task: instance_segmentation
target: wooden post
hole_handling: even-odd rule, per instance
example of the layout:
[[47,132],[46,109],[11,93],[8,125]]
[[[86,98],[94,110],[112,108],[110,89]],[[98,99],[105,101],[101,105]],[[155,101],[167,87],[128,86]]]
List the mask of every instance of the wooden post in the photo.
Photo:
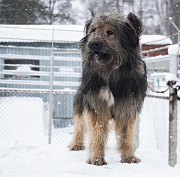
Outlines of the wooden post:
[[170,81],[168,82],[169,88],[169,164],[172,168],[173,167],[176,165],[177,161],[177,89],[173,87],[176,83],[176,81]]

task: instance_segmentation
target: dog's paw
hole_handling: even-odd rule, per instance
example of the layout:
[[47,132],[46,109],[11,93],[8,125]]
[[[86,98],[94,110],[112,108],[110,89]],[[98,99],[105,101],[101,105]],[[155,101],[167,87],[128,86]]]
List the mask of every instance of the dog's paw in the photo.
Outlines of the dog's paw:
[[142,161],[138,158],[134,156],[129,156],[131,157],[122,157],[121,161],[119,162],[124,163],[138,163]]
[[86,147],[82,144],[71,144],[68,146],[69,150],[74,151],[84,150],[85,148]]
[[103,157],[91,157],[93,158],[89,158],[87,161],[88,164],[91,164],[99,166],[106,165],[107,165],[107,163]]

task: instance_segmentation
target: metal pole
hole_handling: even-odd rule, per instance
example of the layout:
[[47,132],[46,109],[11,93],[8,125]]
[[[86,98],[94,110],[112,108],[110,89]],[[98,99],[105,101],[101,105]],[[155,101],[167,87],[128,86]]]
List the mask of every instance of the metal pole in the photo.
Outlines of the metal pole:
[[177,89],[173,87],[176,83],[176,81],[170,81],[168,82],[169,88],[169,160],[168,162],[171,167],[174,167],[176,165],[177,161]]
[[180,52],[180,29],[178,32],[178,48],[177,61],[177,69],[180,65],[180,60],[179,62],[180,58],[179,60],[180,53],[179,50]]
[[139,116],[137,113],[136,118],[136,120],[134,128],[134,138],[135,142],[134,140],[135,144],[135,147],[138,148],[139,148],[139,125],[140,123]]
[[171,22],[176,29],[178,32],[179,30],[179,29],[176,25],[172,20],[172,17],[169,17],[170,22]]
[[48,144],[51,144],[52,134],[52,127],[53,111],[53,107],[54,109],[53,102],[54,100],[53,95],[53,75],[54,71],[53,73],[54,59],[53,49],[54,47],[54,27],[52,30],[52,46],[50,60],[50,93],[49,97],[50,95],[49,106],[49,129],[48,140]]

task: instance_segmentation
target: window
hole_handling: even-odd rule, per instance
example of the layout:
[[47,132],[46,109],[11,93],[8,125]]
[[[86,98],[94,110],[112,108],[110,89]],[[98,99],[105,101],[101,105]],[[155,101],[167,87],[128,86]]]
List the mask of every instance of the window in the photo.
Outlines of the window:
[[5,71],[10,71],[6,73],[8,74],[4,74],[4,78],[23,79],[28,78],[35,79],[40,77],[37,75],[33,75],[35,74],[31,75],[32,70],[33,71],[39,71],[39,60],[15,60],[11,59],[10,61],[9,59],[7,60],[8,59],[4,60],[4,65],[5,63],[4,70]]

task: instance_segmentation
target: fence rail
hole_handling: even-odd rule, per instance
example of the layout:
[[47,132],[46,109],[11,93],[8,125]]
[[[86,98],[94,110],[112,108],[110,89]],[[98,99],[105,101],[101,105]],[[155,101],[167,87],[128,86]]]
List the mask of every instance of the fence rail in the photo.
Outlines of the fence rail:
[[[14,59],[19,60],[45,60],[50,61],[50,57],[48,56],[44,56],[36,55],[38,56],[32,55],[25,55],[9,54],[1,54],[1,58],[6,59],[10,59],[10,60]],[[83,60],[79,57],[60,57],[54,56],[54,60],[57,61],[55,60],[60,61],[77,61],[81,62]]]

